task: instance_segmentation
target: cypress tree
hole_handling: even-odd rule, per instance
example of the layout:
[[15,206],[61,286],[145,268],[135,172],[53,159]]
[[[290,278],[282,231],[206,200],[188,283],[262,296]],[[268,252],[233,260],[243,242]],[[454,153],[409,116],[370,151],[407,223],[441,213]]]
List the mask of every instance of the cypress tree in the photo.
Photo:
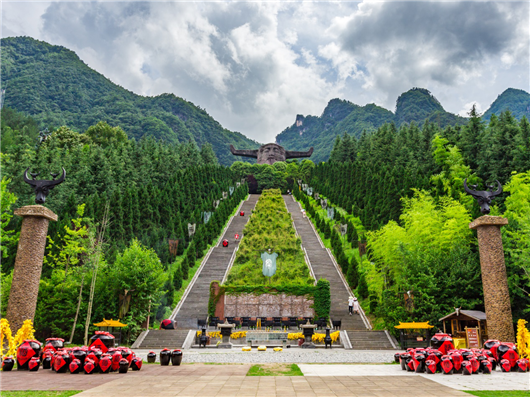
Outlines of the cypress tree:
[[323,227],[324,235],[325,239],[329,239],[331,236],[331,228],[329,224],[329,223],[324,220],[323,221]]
[[181,263],[180,270],[181,268],[182,276],[182,280],[187,280],[189,276],[189,267],[188,258],[186,257],[185,256],[183,260]]
[[369,294],[368,286],[366,280],[364,273],[361,273],[360,277],[359,278],[357,290],[357,294],[360,298],[365,299]]
[[352,289],[355,289],[358,285],[359,281],[358,266],[355,256],[353,256],[349,264],[347,274],[346,276],[348,283]]
[[183,276],[181,268],[181,266],[177,266],[177,268],[173,276],[173,284],[175,291],[179,291],[181,289],[182,285],[182,280]]

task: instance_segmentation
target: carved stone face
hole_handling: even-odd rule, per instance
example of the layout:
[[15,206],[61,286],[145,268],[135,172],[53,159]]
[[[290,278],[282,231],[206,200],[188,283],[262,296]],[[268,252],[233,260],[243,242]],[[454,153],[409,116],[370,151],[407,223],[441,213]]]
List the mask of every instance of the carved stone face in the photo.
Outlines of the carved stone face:
[[273,143],[262,145],[258,151],[257,164],[272,164],[278,161],[286,161],[286,153],[283,147]]

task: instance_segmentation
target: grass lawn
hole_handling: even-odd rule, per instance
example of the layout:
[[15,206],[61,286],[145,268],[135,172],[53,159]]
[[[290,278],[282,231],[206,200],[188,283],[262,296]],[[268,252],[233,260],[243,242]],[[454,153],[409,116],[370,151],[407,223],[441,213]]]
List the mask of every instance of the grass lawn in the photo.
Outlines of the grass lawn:
[[249,370],[246,376],[304,376],[298,365],[294,364],[276,364],[263,364],[253,365]]
[[30,390],[26,391],[4,391],[0,394],[4,397],[67,397],[72,396],[76,394],[81,393],[81,391],[69,390],[71,391],[33,391]]
[[515,391],[467,391],[465,392],[474,396],[485,397],[526,397],[530,395],[529,391],[519,390]]

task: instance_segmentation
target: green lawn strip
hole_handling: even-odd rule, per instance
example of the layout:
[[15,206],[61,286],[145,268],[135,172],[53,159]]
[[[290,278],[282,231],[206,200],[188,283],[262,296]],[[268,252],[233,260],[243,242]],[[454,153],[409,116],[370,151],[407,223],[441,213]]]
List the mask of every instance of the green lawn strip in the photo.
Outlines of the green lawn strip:
[[[188,274],[188,280],[182,280],[182,286],[179,290],[175,292],[173,302],[174,308],[177,306],[194,276],[198,270],[204,258],[203,257],[195,261],[195,265],[189,269]],[[172,272],[177,268],[174,266],[180,266],[180,264],[183,260],[186,254],[184,254],[174,262],[172,266]],[[230,220],[236,213],[239,206],[237,206],[229,217],[226,223],[223,228],[223,232],[224,234],[224,229]],[[208,245],[206,252],[212,247],[216,245],[218,241],[222,236],[220,235],[213,241],[211,245]],[[248,196],[243,200],[243,201],[247,200]]]
[[247,376],[304,376],[297,364],[255,364],[257,365],[252,365],[247,374]]
[[529,390],[518,390],[512,391],[509,390],[505,391],[464,391],[467,393],[475,396],[482,397],[528,397],[530,394]]
[[[239,246],[233,266],[230,271],[226,284],[231,286],[264,285],[313,285],[314,281],[311,277],[305,260],[303,251],[300,247],[301,241],[293,227],[291,217],[286,207],[280,191],[276,189],[264,190],[257,203],[243,232],[244,237]],[[269,249],[278,254],[276,272],[270,279],[262,274],[262,263],[261,254]]]
[[81,393],[82,391],[71,390],[67,391],[37,391],[27,390],[25,391],[2,391],[1,395],[4,397],[67,397],[75,395]]

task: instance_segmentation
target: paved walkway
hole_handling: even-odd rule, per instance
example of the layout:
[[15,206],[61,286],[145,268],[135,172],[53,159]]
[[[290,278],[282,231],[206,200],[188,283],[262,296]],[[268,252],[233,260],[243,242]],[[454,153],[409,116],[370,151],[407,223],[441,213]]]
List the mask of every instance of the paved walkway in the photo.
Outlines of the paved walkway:
[[305,248],[315,275],[316,279],[325,278],[330,282],[331,302],[330,317],[334,320],[342,319],[342,330],[367,330],[360,316],[348,316],[348,298],[350,294],[339,275],[326,249],[321,246],[317,236],[310,223],[309,219],[303,216],[299,205],[291,195],[283,195],[288,210],[292,215],[293,222]]
[[[208,314],[208,309],[209,289],[211,281],[216,280],[222,281],[232,256],[237,246],[234,239],[235,234],[243,235],[243,230],[260,196],[254,194],[249,196],[248,200],[243,202],[240,210],[245,212],[245,216],[240,216],[239,212],[234,215],[229,226],[223,235],[219,240],[219,245],[215,247],[206,262],[198,277],[185,298],[178,312],[172,314],[171,318],[176,319],[180,328],[184,328],[197,329],[197,319],[206,319]],[[220,243],[224,239],[229,240],[229,247],[223,247]]]
[[251,396],[313,396],[317,397],[342,396],[414,397],[419,396],[469,396],[461,390],[529,390],[529,375],[524,373],[504,373],[496,371],[490,375],[481,375],[465,376],[460,374],[450,375],[437,374],[433,375],[411,373],[402,371],[400,366],[379,364],[364,365],[338,364],[334,365],[304,364],[298,365],[305,376],[291,377],[246,377],[250,364],[223,365],[185,364],[177,367],[152,364],[143,366],[142,370],[137,372],[84,375],[60,374],[41,369],[37,372],[15,371],[0,374],[1,390],[85,390],[77,396],[107,397],[176,396],[232,396],[236,397]]
[[395,397],[470,396],[466,394],[421,377],[396,377],[390,378],[380,377],[263,377],[229,376],[216,376],[207,375],[182,377],[168,376],[151,376],[120,379],[78,394],[79,397],[105,397],[109,396],[118,397],[172,396],[245,397],[288,397],[292,396],[311,397],[327,397],[331,396],[344,397],[364,396],[369,397]]
[[[127,374],[120,374],[116,372],[105,374],[98,373],[89,375],[84,374],[56,373],[50,370],[45,370],[41,368],[36,372],[22,371],[0,372],[1,390],[86,390],[114,382],[123,382],[135,384],[135,382],[142,383],[144,378],[159,379],[163,384],[164,378],[189,377],[197,378],[206,373],[213,377],[245,376],[251,365],[211,365],[199,364],[175,366],[161,366],[157,364],[144,364],[139,372],[130,370]],[[106,396],[112,396],[112,393],[107,393]]]
[[328,376],[369,376],[400,377],[404,376],[413,377],[422,377],[436,382],[442,385],[458,390],[530,390],[530,374],[512,372],[508,373],[503,373],[499,370],[493,372],[489,375],[482,374],[469,376],[465,376],[461,374],[446,375],[442,374],[419,374],[402,371],[399,365],[318,365],[300,364],[299,366],[305,376],[317,376],[321,377]]

